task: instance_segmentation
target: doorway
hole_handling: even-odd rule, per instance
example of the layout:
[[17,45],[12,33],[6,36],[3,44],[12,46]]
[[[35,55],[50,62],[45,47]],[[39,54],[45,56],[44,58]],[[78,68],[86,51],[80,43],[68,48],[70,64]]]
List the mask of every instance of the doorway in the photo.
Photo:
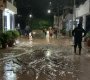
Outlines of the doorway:
[[86,16],[86,30],[87,32],[90,31],[90,15]]

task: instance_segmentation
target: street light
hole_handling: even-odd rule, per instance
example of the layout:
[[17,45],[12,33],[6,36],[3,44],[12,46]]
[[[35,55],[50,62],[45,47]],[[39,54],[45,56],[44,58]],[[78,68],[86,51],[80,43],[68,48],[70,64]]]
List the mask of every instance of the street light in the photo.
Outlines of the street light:
[[49,2],[50,6],[52,3],[53,2]]
[[47,12],[50,14],[51,12],[51,10],[49,8]]
[[[52,14],[55,15],[54,13],[56,13],[52,10],[54,9],[52,5],[52,2],[49,2],[49,9],[47,11],[48,15],[49,14],[53,13]],[[59,28],[59,4],[57,2],[57,25],[55,26],[54,27],[58,26],[56,27]]]
[[32,18],[32,14],[30,14],[29,17]]

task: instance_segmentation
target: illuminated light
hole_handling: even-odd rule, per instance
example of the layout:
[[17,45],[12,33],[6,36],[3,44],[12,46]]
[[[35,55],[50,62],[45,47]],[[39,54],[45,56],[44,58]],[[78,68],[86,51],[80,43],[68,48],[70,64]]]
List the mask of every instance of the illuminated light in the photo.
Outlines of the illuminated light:
[[[16,80],[16,73],[14,73],[13,69],[14,69],[13,65],[14,65],[12,61],[8,62],[5,62],[4,71],[4,80]],[[8,57],[10,57],[9,55]]]
[[52,4],[50,1],[50,6]]
[[48,11],[49,15],[51,12],[50,8]]
[[29,17],[32,18],[32,14],[30,14]]
[[36,33],[37,32],[33,32],[34,36]]
[[[11,29],[10,25],[11,27],[10,23],[14,21],[10,21],[12,15],[13,17],[15,13],[9,9],[8,8],[4,8],[6,9],[3,11],[3,16],[6,16],[6,21],[8,22],[5,23],[5,27],[8,31],[9,30]],[[12,18],[12,20],[13,20],[13,19]],[[13,27],[13,24],[12,25]]]
[[49,32],[48,30],[46,36],[46,40],[49,44],[50,42],[50,38],[49,40],[50,35],[49,37]]
[[32,35],[30,31],[29,36],[29,40],[32,41]]
[[7,17],[7,25],[6,23],[7,30],[10,30],[10,13],[9,13],[5,11],[4,11],[3,15]]
[[8,12],[7,19],[7,30],[10,30],[10,14]]
[[9,9],[5,8],[5,12],[7,12],[11,14],[16,14],[14,12]]
[[12,71],[6,71],[5,74],[4,79],[7,80],[16,80],[16,74]]
[[17,44],[21,43],[20,42],[18,39],[14,42]]

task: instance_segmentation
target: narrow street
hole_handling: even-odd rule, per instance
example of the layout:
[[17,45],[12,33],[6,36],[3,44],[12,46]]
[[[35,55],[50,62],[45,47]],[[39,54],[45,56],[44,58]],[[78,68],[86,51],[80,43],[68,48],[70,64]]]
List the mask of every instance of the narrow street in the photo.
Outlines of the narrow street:
[[90,52],[88,48],[83,44],[82,54],[80,55],[78,55],[78,49],[77,51],[77,55],[74,54],[73,48],[73,44],[72,40],[66,37],[62,37],[59,39],[34,39],[31,41],[27,39],[19,39],[19,43],[15,46],[13,48],[1,49],[0,50],[0,80],[90,80]]
[[[0,0],[0,80],[90,80],[90,0]],[[76,49],[77,46],[77,51]]]

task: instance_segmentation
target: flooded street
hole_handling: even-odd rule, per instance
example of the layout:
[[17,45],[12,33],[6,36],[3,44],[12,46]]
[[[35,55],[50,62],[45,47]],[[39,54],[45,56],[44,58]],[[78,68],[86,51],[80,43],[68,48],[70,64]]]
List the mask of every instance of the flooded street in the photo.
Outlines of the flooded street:
[[81,56],[79,55],[75,55],[73,51],[73,43],[70,38],[69,40],[68,38],[64,39],[63,37],[60,39],[49,39],[51,40],[43,39],[36,39],[31,41],[27,40],[20,40],[19,44],[18,44],[12,48],[4,49],[6,50],[0,49],[0,80],[90,80],[90,53],[86,47],[84,45],[83,50]]

